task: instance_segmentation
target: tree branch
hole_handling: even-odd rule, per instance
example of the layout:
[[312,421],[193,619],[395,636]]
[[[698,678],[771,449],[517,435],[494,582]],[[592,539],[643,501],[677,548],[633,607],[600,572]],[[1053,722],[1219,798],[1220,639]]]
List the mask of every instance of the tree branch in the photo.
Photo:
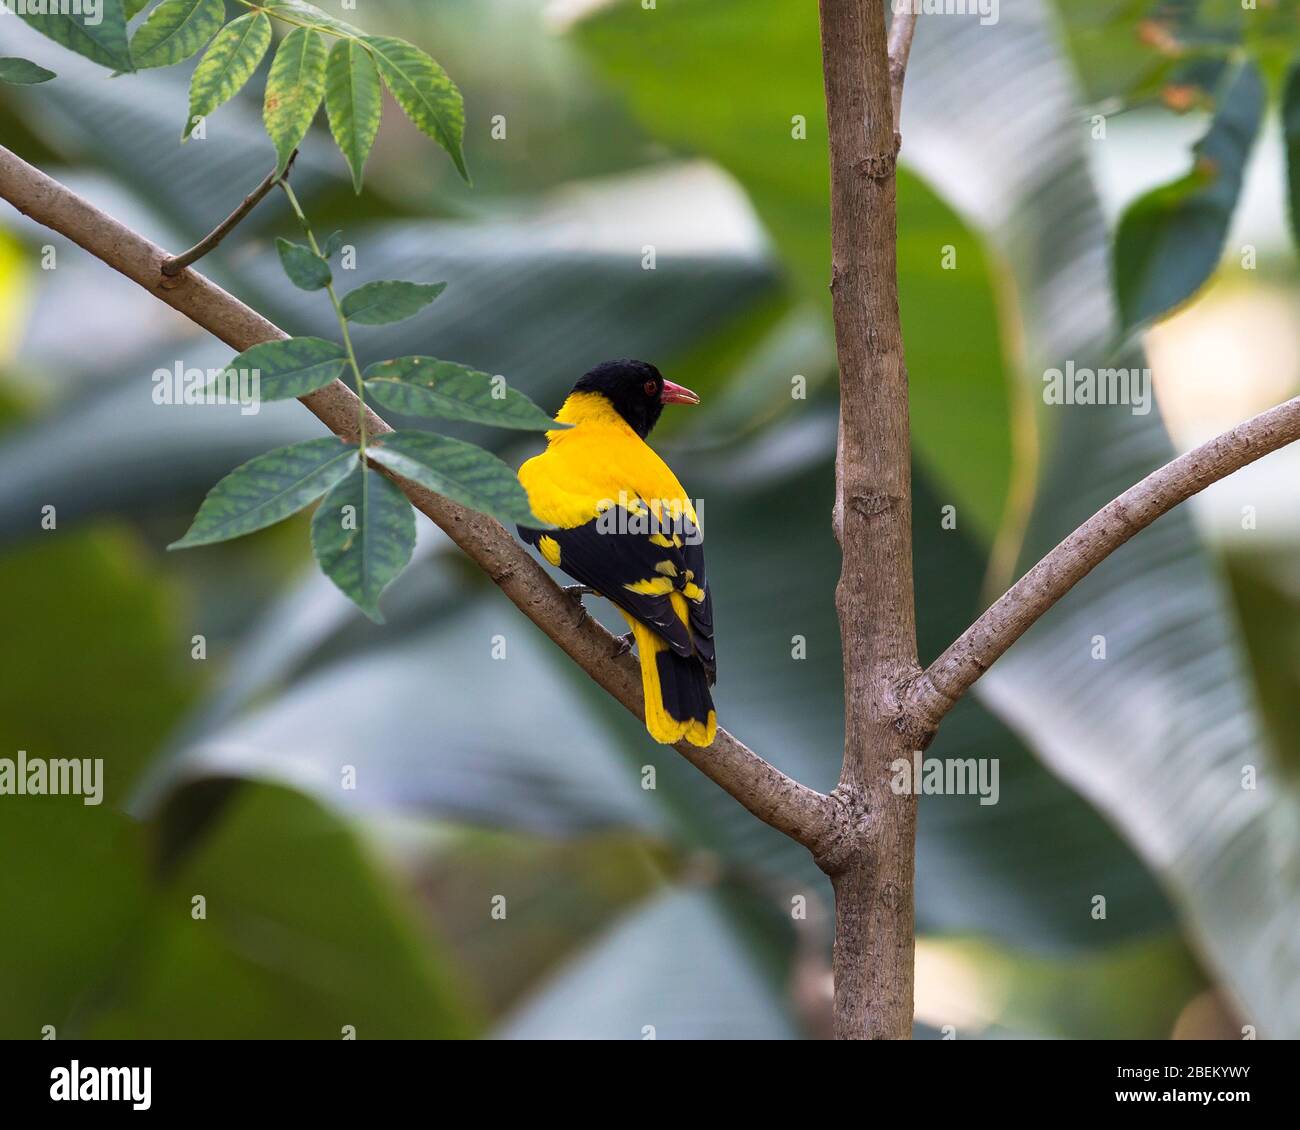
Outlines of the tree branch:
[[1158,469],[1097,512],[1044,557],[920,675],[905,681],[900,692],[901,715],[895,724],[922,745],[953,705],[1008,648],[1083,578],[1120,546],[1179,504],[1232,473],[1300,439],[1300,397],[1270,409]]
[[[165,279],[160,270],[167,253],[0,146],[0,195],[29,217],[66,237],[239,352],[260,343],[288,337],[281,329],[193,270],[176,279]],[[639,718],[645,717],[638,662],[620,652],[620,641],[579,608],[498,522],[405,481],[397,480],[416,508],[437,524],[540,629],[560,646],[593,680]],[[705,750],[682,742],[676,749],[758,818],[821,855],[843,834],[843,823],[833,800],[791,779],[720,728],[713,744]],[[357,437],[358,397],[338,380],[301,401],[335,434],[352,443]],[[371,412],[367,429],[376,437],[393,429]]]
[[894,12],[889,28],[888,51],[890,84],[894,130],[896,143],[901,139],[900,128],[902,99],[907,67],[919,12],[909,9]]
[[273,170],[243,201],[235,211],[206,237],[189,250],[177,256],[166,258],[161,265],[161,273],[169,278],[176,277],[189,266],[203,258],[217,247],[254,209],[280,182],[288,177],[299,152],[294,150],[282,174]]
[[895,141],[884,13],[878,0],[820,0],[823,60],[830,143],[832,268],[831,288],[840,383],[840,416],[834,518],[844,560],[835,599],[841,628],[845,689],[845,742],[843,768],[836,793],[853,830],[841,856],[821,863],[831,874],[836,893],[835,1032],[840,1038],[908,1038],[912,1024],[915,797],[891,790],[891,763],[908,752],[892,723],[897,682],[917,669],[911,538],[911,470],[907,380],[897,291]]

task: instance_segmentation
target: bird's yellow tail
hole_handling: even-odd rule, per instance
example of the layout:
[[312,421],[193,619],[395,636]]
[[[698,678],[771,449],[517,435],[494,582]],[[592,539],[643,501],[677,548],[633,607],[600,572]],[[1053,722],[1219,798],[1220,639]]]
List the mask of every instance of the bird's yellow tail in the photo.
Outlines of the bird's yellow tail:
[[673,744],[684,738],[695,746],[705,747],[713,743],[717,727],[716,716],[703,663],[697,656],[684,657],[678,654],[656,633],[632,617],[626,616],[632,629],[639,654],[646,710],[646,725],[651,736],[660,743]]

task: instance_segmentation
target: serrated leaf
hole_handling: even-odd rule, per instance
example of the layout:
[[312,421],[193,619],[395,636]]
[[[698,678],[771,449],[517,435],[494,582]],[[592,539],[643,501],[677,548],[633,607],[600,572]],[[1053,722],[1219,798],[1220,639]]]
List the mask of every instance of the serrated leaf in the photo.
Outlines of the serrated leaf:
[[377,602],[384,589],[399,575],[409,561],[414,548],[416,534],[414,512],[407,498],[395,484],[374,469],[357,466],[348,477],[336,485],[322,502],[312,521],[313,549],[323,572],[376,623],[383,623]]
[[322,290],[332,282],[332,273],[327,262],[308,247],[294,243],[281,237],[276,242],[279,255],[284,270],[296,287],[308,291]]
[[523,430],[549,430],[562,427],[523,394],[511,388],[501,379],[456,363],[416,356],[377,363],[369,367],[364,374],[366,391],[380,404],[400,414],[477,422],[493,426]]
[[1233,69],[1224,80],[1212,126],[1194,148],[1195,162],[1191,172],[1149,192],[1131,204],[1122,217],[1115,240],[1115,283],[1124,326],[1127,331],[1159,317],[1193,296],[1217,268],[1241,190],[1245,166],[1262,120],[1266,93],[1257,68],[1248,61]]
[[1300,60],[1291,67],[1285,84],[1282,106],[1282,116],[1287,159],[1289,198],[1289,215],[1294,244],[1300,250]]
[[187,139],[195,127],[197,120],[207,116],[233,97],[245,84],[255,71],[270,45],[273,34],[270,18],[260,12],[247,14],[231,22],[217,36],[195,70],[191,80],[189,114],[183,138]]
[[99,23],[93,24],[85,23],[86,16],[25,13],[18,13],[33,28],[65,47],[99,64],[121,72],[130,72],[135,69],[128,41],[127,17],[121,0],[102,0]]
[[169,549],[189,548],[237,538],[277,523],[311,504],[344,479],[355,465],[357,450],[333,436],[297,443],[259,456],[231,472],[212,489],[203,503],[188,533]]
[[365,325],[380,325],[396,323],[410,318],[435,300],[446,288],[446,283],[420,284],[398,281],[379,281],[364,285],[346,296],[342,304],[344,314],[350,321]]
[[49,81],[57,77],[55,73],[28,60],[15,57],[0,58],[0,82],[18,85],[33,85]]
[[399,39],[383,36],[365,36],[364,41],[373,51],[379,69],[388,88],[405,113],[420,130],[436,141],[448,152],[464,181],[470,182],[463,155],[464,105],[461,93],[440,65],[418,47]]
[[136,69],[145,69],[169,66],[181,62],[197,53],[221,28],[225,18],[225,0],[165,0],[149,16],[132,37],[130,47]]
[[326,46],[317,33],[306,28],[297,28],[283,39],[270,69],[264,100],[264,125],[279,155],[278,171],[282,172],[309,129],[324,96],[328,53]]
[[328,385],[342,374],[347,364],[346,352],[340,344],[315,337],[299,337],[256,345],[232,360],[228,369],[260,373],[258,390],[260,402],[267,402],[299,398]]
[[489,515],[506,524],[519,523],[538,528],[547,528],[532,513],[528,497],[515,472],[505,463],[487,451],[472,444],[423,431],[398,431],[383,436],[369,451],[370,458],[396,474],[460,504]]
[[328,61],[325,100],[331,131],[352,172],[354,187],[358,194],[362,189],[364,168],[379,130],[382,111],[382,95],[380,78],[377,66],[369,51],[356,39],[342,39],[333,48]]

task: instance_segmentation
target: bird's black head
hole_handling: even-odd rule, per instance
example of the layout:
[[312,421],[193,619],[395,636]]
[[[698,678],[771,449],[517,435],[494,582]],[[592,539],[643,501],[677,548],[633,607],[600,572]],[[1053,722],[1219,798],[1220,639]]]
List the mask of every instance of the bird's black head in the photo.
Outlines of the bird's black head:
[[666,403],[697,404],[701,401],[693,392],[664,378],[654,365],[636,360],[623,359],[604,362],[594,367],[577,382],[573,391],[602,394],[639,436],[645,438],[657,423]]

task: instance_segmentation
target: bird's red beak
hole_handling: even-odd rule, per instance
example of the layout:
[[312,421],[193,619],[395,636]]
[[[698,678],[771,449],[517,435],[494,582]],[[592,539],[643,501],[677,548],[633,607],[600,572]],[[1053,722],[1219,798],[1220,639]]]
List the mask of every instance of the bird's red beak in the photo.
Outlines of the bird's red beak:
[[696,405],[700,404],[700,397],[691,390],[664,379],[661,400],[662,404],[677,404]]

